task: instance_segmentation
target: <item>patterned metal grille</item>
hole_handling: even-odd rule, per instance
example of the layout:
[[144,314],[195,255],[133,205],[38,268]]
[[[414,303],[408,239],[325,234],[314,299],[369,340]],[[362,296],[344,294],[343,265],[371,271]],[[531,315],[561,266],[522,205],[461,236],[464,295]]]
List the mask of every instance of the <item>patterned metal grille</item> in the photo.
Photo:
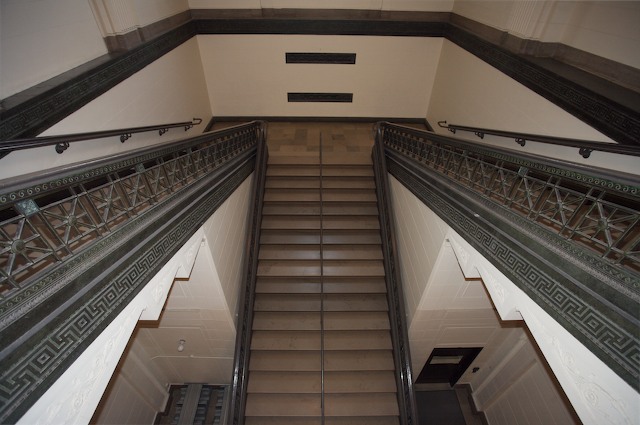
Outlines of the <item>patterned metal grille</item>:
[[638,185],[615,182],[607,178],[567,170],[494,151],[484,150],[462,142],[447,141],[443,138],[394,126],[384,126],[384,143],[386,147],[411,158],[439,174],[455,181],[498,206],[508,209],[546,228],[564,239],[584,247],[613,264],[635,272],[640,272],[640,199],[638,195]]
[[87,248],[126,223],[157,205],[166,201],[175,193],[197,181],[239,155],[256,146],[260,124],[255,123],[226,131],[198,137],[162,150],[101,164],[99,168],[83,171],[77,174],[58,175],[44,183],[26,187],[17,187],[0,194],[0,299],[6,299],[61,262]]

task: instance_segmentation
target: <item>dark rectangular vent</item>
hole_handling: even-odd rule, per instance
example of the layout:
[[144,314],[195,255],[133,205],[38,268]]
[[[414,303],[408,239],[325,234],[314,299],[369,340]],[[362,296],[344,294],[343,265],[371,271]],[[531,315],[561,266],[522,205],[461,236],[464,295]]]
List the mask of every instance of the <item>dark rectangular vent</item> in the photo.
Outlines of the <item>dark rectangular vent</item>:
[[286,53],[286,63],[305,64],[355,64],[356,58],[356,53]]
[[353,103],[353,93],[288,93],[288,102],[328,102],[349,103]]

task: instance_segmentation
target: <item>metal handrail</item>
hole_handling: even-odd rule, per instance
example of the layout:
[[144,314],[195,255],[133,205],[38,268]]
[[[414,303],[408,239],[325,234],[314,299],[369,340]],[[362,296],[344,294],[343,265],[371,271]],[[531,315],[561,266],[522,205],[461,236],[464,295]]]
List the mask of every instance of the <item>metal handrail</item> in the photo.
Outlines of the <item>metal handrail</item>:
[[377,123],[375,129],[375,140],[372,155],[376,185],[376,194],[378,201],[378,206],[385,273],[385,281],[388,295],[389,315],[393,345],[394,363],[396,367],[396,381],[398,400],[400,411],[400,424],[405,425],[416,424],[418,419],[417,412],[417,407],[413,385],[411,357],[405,310],[403,287],[399,266],[398,245],[394,225],[393,208],[385,156],[385,149],[383,135],[383,123]]
[[244,425],[244,411],[246,403],[251,334],[253,326],[253,311],[259,254],[260,234],[267,164],[269,155],[266,140],[266,123],[263,122],[261,127],[259,142],[256,148],[255,173],[253,189],[249,211],[247,235],[244,248],[244,265],[238,304],[237,328],[231,396],[229,403],[229,411],[231,416],[229,423],[235,425]]
[[71,142],[90,140],[116,136],[120,136],[120,141],[123,143],[130,138],[132,134],[158,130],[160,137],[171,128],[184,127],[185,131],[202,122],[202,118],[194,118],[190,121],[137,127],[70,134],[40,137],[17,139],[0,142],[0,158],[13,151],[55,145],[55,149],[58,154],[61,154],[68,149]]
[[588,159],[593,151],[598,151],[635,156],[640,156],[640,146],[624,145],[617,143],[609,143],[569,138],[564,138],[551,136],[514,132],[492,129],[466,126],[455,124],[447,124],[447,121],[438,121],[439,127],[447,129],[454,134],[459,130],[473,133],[480,138],[483,139],[486,134],[515,139],[513,140],[521,146],[525,146],[526,140],[537,142],[578,148],[581,156]]

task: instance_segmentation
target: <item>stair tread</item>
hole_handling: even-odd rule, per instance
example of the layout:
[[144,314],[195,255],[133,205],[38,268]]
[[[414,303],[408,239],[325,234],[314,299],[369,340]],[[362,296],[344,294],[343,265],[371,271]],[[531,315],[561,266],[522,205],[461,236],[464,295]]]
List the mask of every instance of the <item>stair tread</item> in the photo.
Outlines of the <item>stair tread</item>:
[[320,394],[272,394],[250,393],[247,396],[245,411],[245,416],[317,416],[321,414],[321,398]]
[[369,370],[395,370],[393,356],[391,349],[381,350],[373,350],[366,349],[362,350],[333,350],[325,352],[324,361],[326,371],[346,371]]
[[[314,417],[315,416],[307,417],[288,417],[276,416],[272,417],[262,416],[247,416],[244,423],[247,425],[322,425],[322,420],[320,416]],[[355,423],[352,425],[360,425]],[[347,423],[343,424],[347,425]]]
[[367,329],[371,330],[378,329],[390,329],[390,323],[387,311],[325,311],[324,316],[324,328],[328,330],[360,330]]
[[398,416],[375,416],[377,417],[347,416],[339,417],[339,416],[332,417],[325,417],[324,425],[398,425],[400,424]]
[[[297,394],[301,393],[318,394],[322,391],[322,374],[318,371],[251,371],[249,375],[247,390],[248,393],[274,393],[285,394],[292,393]],[[353,377],[348,376],[344,379],[353,379]],[[343,385],[348,386],[348,384]]]
[[[320,277],[306,276],[295,276],[291,277],[273,276],[258,276],[256,287],[256,293],[320,293]],[[383,277],[357,277],[335,276],[326,276],[322,279],[324,282],[324,292],[328,294],[355,293],[359,294],[370,293],[379,293],[386,294],[386,285]]]
[[325,330],[324,337],[324,346],[325,350],[377,350],[392,349],[390,334],[388,330]]
[[325,416],[391,416],[399,414],[396,392],[389,392],[387,393],[369,393],[361,394],[355,393],[325,394]]
[[300,351],[284,350],[251,350],[249,370],[254,371],[320,371],[321,359],[321,355],[319,350]]
[[337,393],[385,393],[390,392],[392,393],[396,391],[396,384],[394,371],[386,370],[384,371],[333,371],[325,372],[324,377],[324,386],[326,394]]
[[319,311],[312,312],[304,311],[287,312],[273,311],[257,311],[254,313],[253,326],[253,330],[321,330],[321,319]]
[[296,261],[278,260],[260,260],[258,263],[257,276],[320,276],[321,272],[321,261],[305,260]]
[[254,311],[289,312],[305,312],[320,311],[321,299],[320,294],[256,294],[255,298]]
[[262,330],[253,331],[251,341],[251,350],[276,350],[280,351],[285,350],[320,350],[321,346],[321,342],[320,331],[284,331]]

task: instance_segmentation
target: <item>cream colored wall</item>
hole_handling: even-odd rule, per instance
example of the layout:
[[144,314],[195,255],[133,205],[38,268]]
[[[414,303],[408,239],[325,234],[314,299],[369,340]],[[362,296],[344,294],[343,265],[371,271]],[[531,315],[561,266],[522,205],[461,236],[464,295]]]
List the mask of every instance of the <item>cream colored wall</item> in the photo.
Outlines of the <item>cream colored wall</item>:
[[[562,36],[558,41],[585,51],[640,69],[640,52],[638,48],[640,44],[640,2],[634,1],[607,1],[585,2],[575,2],[574,8],[565,24]],[[557,25],[561,18],[559,16],[555,24]]]
[[[406,301],[413,375],[416,379],[434,348],[455,347],[482,347],[482,351],[462,376],[458,382],[471,384],[478,408],[486,412],[491,424],[527,425],[570,424],[578,423],[563,393],[535,347],[535,343],[529,336],[521,320],[505,322],[499,318],[481,279],[466,279],[449,240],[450,229],[440,218],[394,178],[390,176],[390,187],[392,195],[401,272]],[[473,373],[474,366],[479,368],[478,373]]]
[[[401,117],[424,118],[436,71],[442,39],[432,38],[398,37],[274,35],[199,35],[198,38],[213,116],[292,116],[335,117]],[[344,52],[357,54],[356,65],[329,65],[285,64],[285,52]],[[287,92],[354,92],[353,103],[287,103]]]
[[92,419],[91,423],[100,424],[152,424],[155,418],[156,413],[164,410],[168,394],[165,384],[166,378],[162,370],[158,369],[154,364],[148,361],[148,355],[140,343],[134,343],[125,353],[125,359],[116,372],[116,376],[103,396],[104,401]]
[[[246,234],[247,213],[253,178],[249,177],[240,186],[216,211],[203,226],[205,241],[199,251],[189,279],[175,281],[157,327],[144,327],[140,329],[135,341],[143,345],[149,356],[147,360],[163,371],[168,383],[179,383],[201,382],[215,384],[229,384],[231,379],[236,334],[235,327],[235,312],[243,267],[243,251]],[[177,352],[178,343],[182,339],[186,340],[184,352]]]
[[483,411],[492,425],[514,425],[521,424],[560,425],[581,424],[549,369],[528,333],[522,328],[515,328],[504,332],[508,335],[485,363],[495,365],[491,368],[482,368],[474,375],[466,375],[473,389],[473,396],[478,409]]
[[1,0],[0,5],[0,100],[105,54],[107,51],[88,2],[84,0]]
[[62,154],[57,154],[52,146],[13,152],[0,160],[0,179],[48,169],[97,157],[112,155],[148,145],[166,142],[201,133],[211,114],[197,43],[193,38],[157,60],[44,132],[42,136],[123,128],[184,121],[197,117],[204,119],[202,124],[185,132],[183,128],[172,129],[161,137],[155,132],[135,134],[123,144],[117,137],[74,143]]
[[[438,133],[452,135],[448,130],[439,128],[436,123],[445,119],[448,123],[528,133],[539,134],[606,142],[612,142],[610,139],[542,97],[451,42],[445,40],[443,46],[433,90],[430,100],[427,118]],[[458,132],[456,136],[474,141],[501,146],[520,152],[527,152],[570,161],[590,167],[598,167],[615,169],[619,171],[634,174],[639,172],[636,157],[593,152],[588,160],[581,157],[577,149],[532,142],[528,141],[524,148],[517,145],[513,140],[487,136],[482,140],[470,133]]]
[[212,218],[205,224],[204,228],[208,241],[213,261],[216,267],[226,304],[233,323],[237,322],[239,292],[243,283],[241,282],[244,263],[244,253],[248,224],[248,216],[252,192],[251,179],[247,179],[234,193],[216,212]]
[[192,9],[223,9],[228,8],[235,9],[288,8],[333,9],[357,9],[380,10],[437,11],[451,11],[453,6],[454,0],[329,0],[222,0],[189,0],[189,4]]
[[[435,213],[427,208],[395,179],[390,177],[391,198],[394,206],[395,222],[395,228],[397,235],[401,275],[406,304],[406,311],[408,323],[412,323],[417,313],[418,307],[430,276],[435,267],[448,227]],[[420,253],[415,256],[409,253]]]
[[180,13],[189,10],[188,0],[134,0],[134,7],[138,20],[139,26],[145,26]]
[[[130,342],[130,349],[126,351],[94,416],[94,422],[100,424],[141,423],[152,424],[156,413],[164,410],[170,384],[196,383],[230,384],[235,346],[235,312],[243,263],[243,253],[249,200],[253,183],[253,174],[228,198],[204,224],[200,230],[199,248],[190,269],[182,271],[189,277],[174,280],[159,320],[139,325]],[[184,351],[178,351],[179,340],[185,340]]]
[[453,8],[454,13],[521,37],[537,39],[549,42],[558,42],[640,69],[640,57],[637,47],[640,41],[640,2],[632,1],[563,1],[547,0],[543,1],[501,0],[455,0]]

